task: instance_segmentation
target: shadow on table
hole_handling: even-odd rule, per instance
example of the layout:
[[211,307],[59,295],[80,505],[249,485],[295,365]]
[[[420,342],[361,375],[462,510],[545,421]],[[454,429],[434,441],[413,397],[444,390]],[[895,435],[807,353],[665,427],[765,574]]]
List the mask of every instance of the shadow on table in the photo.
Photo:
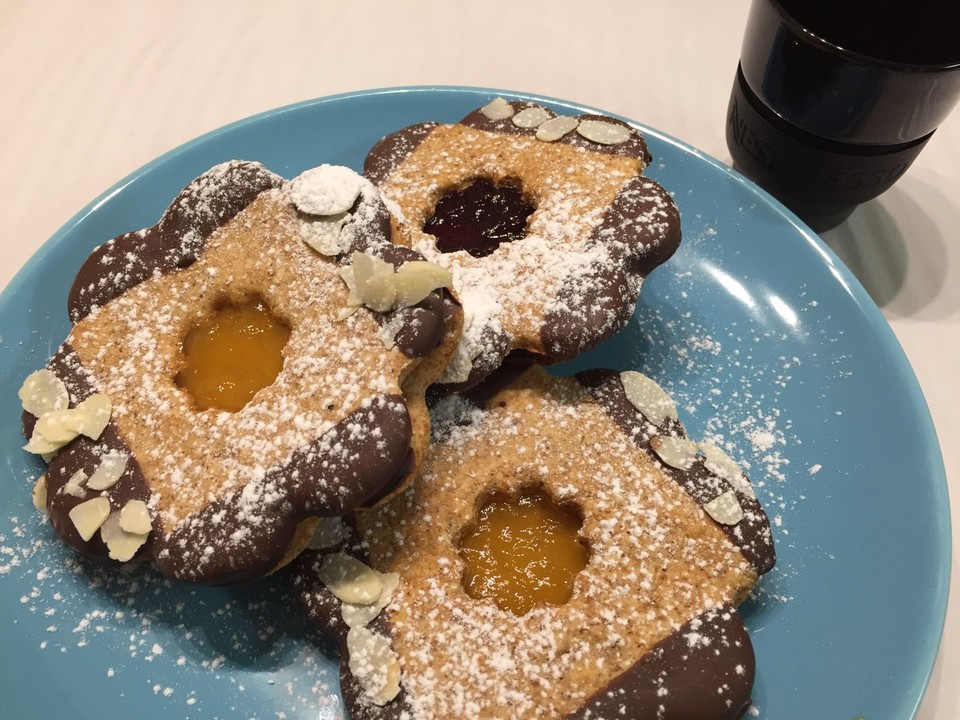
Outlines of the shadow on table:
[[[907,177],[877,199],[860,206],[846,222],[820,235],[856,276],[876,303],[891,317],[931,321],[943,320],[960,309],[960,283],[949,279],[960,265],[960,243],[952,242],[943,233],[948,228],[960,228],[960,208],[946,196],[940,188],[915,177]],[[933,215],[944,219],[938,223],[933,220]]]

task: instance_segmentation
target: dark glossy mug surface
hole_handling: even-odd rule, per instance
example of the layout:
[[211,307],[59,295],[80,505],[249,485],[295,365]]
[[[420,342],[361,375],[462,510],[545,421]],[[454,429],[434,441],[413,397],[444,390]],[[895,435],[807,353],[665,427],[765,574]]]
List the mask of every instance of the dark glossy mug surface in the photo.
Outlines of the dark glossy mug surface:
[[726,136],[735,167],[771,192],[818,231],[837,225],[859,204],[879,195],[903,174],[960,97],[960,0],[916,0],[912,3],[883,0],[846,0],[837,3],[818,0],[753,0],[728,110]]

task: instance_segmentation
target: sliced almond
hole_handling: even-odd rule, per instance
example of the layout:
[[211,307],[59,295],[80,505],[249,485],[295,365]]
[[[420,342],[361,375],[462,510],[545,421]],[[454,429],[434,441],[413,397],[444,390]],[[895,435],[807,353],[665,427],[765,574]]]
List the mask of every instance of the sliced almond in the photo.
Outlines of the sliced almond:
[[739,466],[721,447],[709,442],[702,442],[698,445],[705,458],[705,468],[731,483],[735,489],[752,498],[756,497],[755,492],[752,485]]
[[341,604],[341,616],[349,627],[358,627],[367,625],[378,616],[383,609],[389,604],[399,583],[399,573],[386,573],[380,575],[382,583],[382,591],[377,601],[372,604],[364,605],[349,603],[345,602]]
[[49,411],[39,417],[35,425],[34,432],[40,434],[44,439],[57,446],[61,447],[74,439],[79,434],[79,430],[71,429],[71,425],[76,426],[75,416],[76,410],[67,410]]
[[109,422],[111,411],[111,401],[105,394],[93,394],[70,411],[70,415],[65,422],[68,428],[93,440],[98,439]]
[[374,604],[379,598],[383,589],[383,582],[379,573],[357,559],[344,553],[332,553],[324,558],[318,573],[322,583],[341,601],[361,605]]
[[577,132],[586,139],[599,144],[608,145],[614,145],[624,143],[630,138],[631,130],[625,126],[606,121],[586,119],[580,122],[577,128]]
[[558,140],[579,126],[579,119],[569,116],[558,116],[547,120],[537,127],[536,139],[547,142],[552,142]]
[[354,278],[354,271],[352,266],[343,266],[337,269],[338,274],[347,286],[349,292],[347,300],[347,304],[348,308],[352,308],[351,312],[340,319],[344,319],[354,313],[358,307],[363,306],[363,302],[356,290],[356,284]]
[[319,520],[312,537],[308,544],[308,548],[314,550],[319,550],[334,547],[342,542],[348,536],[348,531],[342,520],[338,517],[321,517]]
[[352,256],[353,278],[357,294],[366,306],[376,311],[385,312],[392,308],[396,299],[397,292],[394,282],[394,269],[392,265],[370,254],[355,251]]
[[120,511],[119,522],[120,528],[128,533],[138,535],[148,535],[152,529],[152,523],[150,513],[147,504],[141,500],[129,500]]
[[42,474],[35,483],[31,496],[35,508],[45,513],[47,509],[47,491],[46,476]]
[[353,627],[347,633],[347,648],[349,656],[348,666],[369,699],[378,705],[383,705],[395,698],[399,692],[400,670],[399,658],[392,648],[389,639],[362,627]]
[[101,526],[110,514],[110,502],[106,497],[100,496],[91,499],[77,505],[70,510],[68,514],[80,536],[85,541],[89,541]]
[[87,486],[92,490],[101,491],[108,489],[114,485],[120,478],[125,470],[129,457],[126,453],[110,453],[103,456],[100,463],[87,482]]
[[340,309],[335,318],[337,322],[338,321],[343,321],[351,317],[357,312],[359,308],[362,303],[358,303],[360,304],[345,307]]
[[380,312],[386,312],[392,309],[397,297],[397,289],[392,274],[377,273],[362,283],[358,283],[358,293],[366,306],[373,310]]
[[83,470],[79,470],[74,473],[62,487],[61,492],[78,498],[82,498],[86,496],[87,492],[84,487],[87,480],[87,475]]
[[535,128],[551,118],[552,114],[544,108],[535,106],[523,110],[512,116],[512,121],[515,126],[522,128]]
[[391,650],[391,654],[387,659],[387,674],[386,681],[380,691],[371,697],[372,701],[378,705],[385,705],[397,697],[400,691],[401,669],[400,660],[396,653]]
[[348,212],[353,206],[360,195],[362,179],[355,171],[342,166],[324,164],[306,171],[289,183],[289,197],[299,211],[308,215],[331,216]]
[[382,327],[377,334],[378,339],[380,339],[386,350],[393,350],[396,345],[396,333],[392,328]]
[[515,112],[511,104],[502,98],[498,97],[480,109],[481,113],[491,120],[502,120],[513,116]]
[[22,447],[25,451],[43,456],[46,455],[51,455],[57,451],[64,444],[56,443],[52,443],[43,437],[44,436],[35,430],[32,434],[29,442]]
[[673,399],[653,380],[647,376],[637,371],[625,371],[620,373],[620,377],[627,399],[638,410],[654,425],[659,426],[667,419],[678,420],[678,415],[676,405]]
[[685,438],[670,436],[656,436],[650,439],[650,445],[663,462],[677,469],[686,470],[690,468],[696,460],[698,447],[697,443]]
[[48,412],[67,409],[69,402],[69,394],[65,385],[51,370],[45,368],[35,371],[26,377],[18,393],[24,410],[38,418]]
[[704,505],[704,509],[716,522],[727,525],[736,525],[742,520],[744,516],[742,508],[737,498],[736,493],[732,490],[728,490]]
[[412,261],[403,265],[398,269],[394,278],[394,284],[396,288],[396,306],[401,307],[409,307],[420,302],[436,289],[452,286],[452,275],[448,269],[434,263],[423,261]]
[[341,245],[342,232],[344,225],[352,218],[349,213],[345,212],[335,215],[302,221],[300,227],[300,235],[303,242],[316,251],[325,256],[334,256],[340,254],[344,249]]
[[121,512],[111,512],[100,528],[101,538],[107,547],[109,558],[121,562],[127,562],[134,558],[136,554],[146,541],[150,533],[131,533],[124,530],[121,526]]

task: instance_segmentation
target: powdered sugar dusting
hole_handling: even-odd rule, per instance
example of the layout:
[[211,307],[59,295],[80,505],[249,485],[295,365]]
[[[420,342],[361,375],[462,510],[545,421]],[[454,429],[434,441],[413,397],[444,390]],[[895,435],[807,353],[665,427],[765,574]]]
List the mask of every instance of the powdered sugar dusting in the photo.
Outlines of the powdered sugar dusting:
[[[1,580],[27,589],[9,612],[20,652],[40,653],[49,670],[85,683],[110,701],[113,711],[158,704],[168,716],[188,718],[247,718],[308,717],[326,720],[343,717],[336,674],[329,669],[329,661],[303,642],[309,631],[290,604],[279,581],[225,590],[173,583],[145,565],[103,567],[87,562],[57,540],[41,515],[24,507],[24,516],[0,518],[0,557],[16,558],[8,575]],[[267,692],[272,697],[267,711],[257,699]]]
[[[601,154],[568,145],[549,145],[524,136],[491,134],[462,126],[441,126],[435,129],[380,186],[409,243],[429,260],[449,268],[465,311],[464,333],[455,358],[440,380],[445,383],[465,382],[475,366],[489,373],[510,349],[520,347],[552,357],[565,354],[560,348],[544,347],[539,334],[548,317],[557,314],[584,328],[589,314],[595,325],[589,328],[592,344],[621,328],[625,309],[632,309],[633,297],[619,297],[604,309],[609,280],[625,270],[624,258],[643,251],[628,244],[637,228],[647,228],[652,247],[661,242],[669,226],[669,199],[656,194],[649,185],[629,187],[638,196],[624,199],[625,203],[650,202],[642,211],[626,213],[617,226],[602,225],[615,198],[644,167],[639,159]],[[464,251],[440,253],[432,236],[420,231],[441,195],[465,179],[485,177],[495,182],[520,180],[536,206],[523,239],[503,243],[489,255],[478,259]],[[642,275],[630,275],[628,295],[639,292]]]
[[[152,509],[166,531],[183,526],[196,527],[195,514],[212,501],[231,497],[237,506],[230,536],[216,533],[217,517],[200,545],[190,533],[191,566],[199,573],[219,553],[248,548],[252,531],[274,521],[267,508],[281,508],[288,492],[287,477],[267,471],[288,461],[296,451],[311,446],[335,465],[348,465],[358,439],[367,437],[372,449],[384,444],[377,425],[366,421],[378,407],[405,422],[405,408],[385,407],[381,397],[400,394],[398,382],[410,360],[398,352],[384,352],[377,324],[366,311],[339,321],[335,319],[347,295],[333,262],[315,253],[299,240],[298,221],[282,189],[262,193],[246,210],[206,240],[204,251],[191,266],[174,274],[157,275],[134,287],[76,326],[69,341],[88,369],[100,390],[116,400],[113,419],[130,445],[153,491]],[[237,303],[250,297],[262,298],[275,314],[291,323],[291,336],[284,350],[284,365],[275,381],[238,412],[197,412],[173,380],[180,363],[180,343],[192,323],[226,297]],[[315,487],[312,501],[337,507],[350,489],[341,483]],[[351,228],[366,221],[366,203],[361,203]],[[357,179],[357,192],[373,193],[371,183]],[[337,423],[350,416],[353,422],[341,428]]]
[[[816,348],[804,358],[770,350],[786,340],[813,341],[814,346],[837,341],[816,319],[808,316],[803,324],[789,325],[790,314],[771,306],[769,314],[783,318],[783,326],[732,323],[718,328],[692,309],[688,297],[707,291],[693,284],[714,281],[732,298],[748,307],[764,300],[718,266],[694,267],[679,258],[661,270],[667,281],[658,287],[656,306],[646,304],[642,295],[632,333],[639,345],[617,348],[618,339],[605,352],[608,357],[620,355],[642,363],[623,367],[637,368],[659,380],[676,400],[685,423],[727,452],[748,473],[759,500],[772,518],[772,530],[779,547],[794,542],[789,521],[794,509],[805,500],[805,479],[819,474],[826,463],[810,462],[800,467],[790,462],[796,455],[808,456],[815,449],[804,444],[803,433],[796,426],[790,410],[806,390],[797,378],[808,364],[821,364]],[[791,579],[804,570],[780,556],[776,566],[756,589],[754,603],[786,603],[792,596]],[[685,225],[684,244],[724,242],[724,234],[697,216]],[[824,384],[844,382],[850,376],[845,355],[834,355],[825,371]],[[802,313],[820,313],[819,304],[801,287],[797,292]],[[827,395],[817,401],[826,421],[837,410]],[[589,355],[577,361],[578,366],[588,367],[595,363]],[[813,556],[831,558],[828,553],[813,547]],[[698,258],[696,251],[687,257]]]

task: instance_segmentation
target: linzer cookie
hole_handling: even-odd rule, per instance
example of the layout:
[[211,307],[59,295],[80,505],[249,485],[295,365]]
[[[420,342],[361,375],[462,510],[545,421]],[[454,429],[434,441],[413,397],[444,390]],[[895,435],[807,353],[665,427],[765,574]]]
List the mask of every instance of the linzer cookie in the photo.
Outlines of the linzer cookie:
[[560,118],[548,109],[528,103],[497,99],[453,125],[425,123],[408,127],[382,139],[365,159],[365,174],[377,184],[390,204],[401,242],[423,253],[429,260],[450,269],[465,312],[464,333],[456,354],[439,381],[445,389],[464,389],[491,373],[511,351],[522,350],[544,363],[568,359],[612,336],[624,326],[632,314],[643,278],[676,250],[680,239],[679,214],[666,190],[641,174],[650,158],[644,139],[634,128],[614,118],[592,115]]
[[434,444],[419,482],[375,509],[325,523],[310,550],[296,559],[294,581],[310,621],[341,648],[341,689],[352,720],[435,720],[536,718],[578,720],[684,718],[736,720],[748,709],[756,664],[751,643],[736,607],[775,562],[770,526],[748,480],[722,449],[688,439],[669,396],[649,378],[634,372],[591,371],[574,378],[554,378],[534,366],[511,380],[503,370],[475,389],[471,400],[452,394],[433,407]]
[[80,269],[68,299],[73,329],[46,368],[29,376],[21,389],[27,450],[44,455],[50,466],[35,488],[34,501],[49,512],[52,525],[64,540],[84,553],[126,560],[145,553],[170,577],[210,583],[237,582],[257,577],[292,559],[312,535],[318,517],[340,515],[395,493],[416,473],[429,441],[429,417],[422,397],[456,347],[461,321],[459,306],[444,288],[450,275],[407,248],[391,244],[389,215],[372,184],[346,168],[321,165],[288,182],[255,163],[233,161],[213,168],[184,188],[154,227],[120,236],[96,249]]

